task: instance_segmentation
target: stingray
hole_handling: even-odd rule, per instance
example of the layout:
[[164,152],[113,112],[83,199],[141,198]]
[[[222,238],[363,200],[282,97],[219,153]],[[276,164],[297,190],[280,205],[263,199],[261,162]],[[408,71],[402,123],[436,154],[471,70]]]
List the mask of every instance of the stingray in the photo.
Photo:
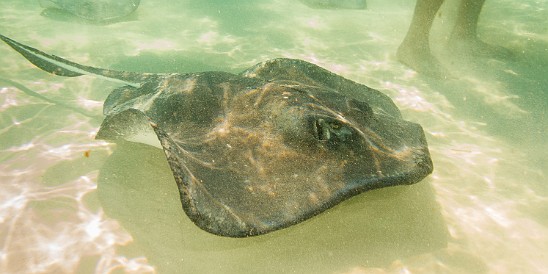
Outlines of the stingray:
[[188,217],[201,229],[220,236],[243,237],[263,234],[299,223],[359,193],[378,188],[416,183],[432,172],[433,168],[422,126],[403,119],[397,107],[388,96],[376,90],[337,75],[307,61],[281,58],[262,62],[238,74],[217,71],[189,73],[142,73],[117,71],[85,66],[48,54],[0,35],[2,40],[39,68],[56,75],[72,77],[88,74],[123,84],[112,91],[104,103],[104,119],[96,135],[97,139],[138,142],[156,146],[163,149],[179,190],[182,206]]
[[45,9],[42,14],[48,16],[55,16],[59,11],[66,12],[80,18],[93,22],[110,22],[123,17],[127,16],[135,11],[138,7],[140,3],[140,0],[40,0],[40,5]]
[[312,8],[323,9],[366,9],[367,5],[366,0],[301,0],[299,1]]

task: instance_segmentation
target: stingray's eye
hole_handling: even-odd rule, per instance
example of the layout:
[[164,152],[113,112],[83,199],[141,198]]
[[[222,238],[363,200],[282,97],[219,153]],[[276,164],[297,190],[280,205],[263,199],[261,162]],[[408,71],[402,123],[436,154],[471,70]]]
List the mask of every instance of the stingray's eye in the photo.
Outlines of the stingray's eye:
[[330,134],[329,125],[324,121],[326,120],[319,118],[321,119],[316,120],[314,124],[314,132],[319,141],[325,141],[330,139]]
[[328,141],[331,143],[339,142],[343,142],[349,139],[352,134],[352,130],[346,125],[341,122],[336,120],[332,120],[328,121],[327,119],[321,118],[317,118],[314,123],[314,133],[318,140],[323,141]]

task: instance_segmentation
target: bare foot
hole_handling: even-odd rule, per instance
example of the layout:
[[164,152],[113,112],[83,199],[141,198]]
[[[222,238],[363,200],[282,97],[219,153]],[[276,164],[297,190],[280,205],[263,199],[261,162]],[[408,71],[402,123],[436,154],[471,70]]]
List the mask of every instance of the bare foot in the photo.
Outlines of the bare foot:
[[441,79],[445,79],[450,78],[450,75],[437,59],[432,55],[428,46],[417,46],[417,43],[412,43],[404,41],[398,49],[396,54],[398,61],[421,74],[435,78]]
[[477,38],[473,38],[461,39],[452,37],[448,43],[448,50],[453,53],[461,54],[465,56],[469,56],[490,58],[501,59],[514,59],[514,53],[508,49],[503,47],[486,43]]

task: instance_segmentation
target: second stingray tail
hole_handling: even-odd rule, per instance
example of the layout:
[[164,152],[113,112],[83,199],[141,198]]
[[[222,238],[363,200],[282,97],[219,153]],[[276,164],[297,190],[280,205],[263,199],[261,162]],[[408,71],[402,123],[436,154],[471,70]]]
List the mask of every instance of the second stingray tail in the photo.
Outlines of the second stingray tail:
[[84,75],[93,75],[107,80],[121,83],[135,87],[140,87],[141,84],[145,79],[146,74],[141,73],[117,71],[104,69],[81,65],[54,55],[47,54],[39,50],[20,43],[0,34],[0,39],[18,52],[34,65],[43,70],[52,74],[61,76],[72,77]]

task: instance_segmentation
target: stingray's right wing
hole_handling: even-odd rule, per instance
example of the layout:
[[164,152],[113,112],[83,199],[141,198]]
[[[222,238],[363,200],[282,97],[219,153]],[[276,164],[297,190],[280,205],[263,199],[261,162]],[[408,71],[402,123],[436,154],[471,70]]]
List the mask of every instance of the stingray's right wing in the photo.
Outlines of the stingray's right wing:
[[245,77],[262,79],[268,81],[293,81],[301,84],[329,88],[335,92],[354,99],[368,103],[376,113],[381,113],[392,116],[396,118],[401,118],[401,114],[397,107],[388,96],[379,91],[362,84],[353,81],[331,72],[317,65],[299,59],[277,58],[260,63],[242,72],[241,75]]

